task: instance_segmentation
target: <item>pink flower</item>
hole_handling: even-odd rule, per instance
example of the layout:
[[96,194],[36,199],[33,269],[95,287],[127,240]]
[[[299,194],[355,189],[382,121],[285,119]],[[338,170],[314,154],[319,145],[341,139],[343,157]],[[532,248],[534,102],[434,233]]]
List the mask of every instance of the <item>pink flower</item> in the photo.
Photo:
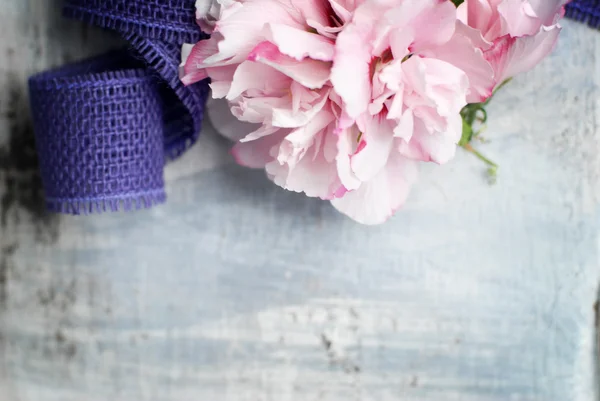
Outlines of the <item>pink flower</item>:
[[[213,37],[187,49],[183,80],[188,84],[210,76],[213,97],[227,99],[232,114],[240,120],[254,125],[253,130],[233,134],[239,140],[232,151],[239,164],[264,169],[275,183],[287,189],[326,199],[331,199],[335,207],[359,222],[373,224],[384,222],[403,204],[416,177],[416,162],[421,161],[444,163],[452,158],[462,131],[460,112],[471,89],[466,73],[437,56],[454,37],[457,18],[455,6],[449,1],[431,0],[309,0],[247,0],[243,1],[219,1],[219,7],[205,7],[203,21],[213,28]],[[457,41],[445,52],[469,54],[473,64],[486,64],[481,52],[477,53],[470,43]]]
[[340,132],[337,161],[340,179],[345,189],[349,191],[346,195],[333,201],[334,206],[356,220],[366,223],[379,223],[390,217],[405,201],[408,191],[416,176],[415,161],[446,163],[453,157],[462,133],[460,111],[467,103],[467,96],[471,91],[467,73],[435,55],[446,46],[453,46],[446,53],[471,54],[468,61],[486,66],[482,54],[474,52],[472,46],[466,42],[451,41],[455,34],[456,20],[456,8],[451,2],[434,0],[407,0],[402,1],[366,1],[356,9],[351,19],[338,36],[331,78],[334,89],[342,98],[344,114],[340,120],[340,128],[346,128]]
[[330,100],[331,88],[329,78],[334,52],[336,28],[329,28],[334,12],[330,3],[320,0],[252,0],[244,1],[220,0],[217,6],[213,5],[198,7],[198,15],[213,32],[212,38],[183,49],[185,59],[183,81],[188,84],[210,76],[213,97],[226,99],[233,116],[248,124],[244,125],[230,123],[223,110],[219,113],[209,110],[214,124],[227,136],[239,140],[231,152],[239,163],[248,167],[263,168],[275,183],[289,190],[303,192],[309,196],[330,199],[341,185],[336,170],[336,117],[342,111]]
[[[462,21],[458,19],[456,8],[450,0],[220,0],[215,2],[197,2],[199,24],[212,35],[210,39],[185,47],[182,80],[186,85],[210,77],[213,99],[209,113],[218,131],[237,141],[232,153],[239,164],[254,168],[264,168],[272,181],[283,188],[330,200],[337,209],[362,224],[382,223],[403,205],[416,178],[418,162],[445,163],[452,159],[462,132],[461,109],[469,102],[480,102],[491,95],[498,78],[511,71],[514,50],[498,51],[504,36],[513,39],[508,33],[492,38],[501,29],[494,27],[496,15],[501,16],[500,0],[470,0],[460,9],[467,14]],[[544,23],[557,19],[541,5],[533,21],[515,21],[511,32],[528,32],[535,37],[546,30]],[[489,17],[477,14],[487,3],[490,11]],[[232,116],[244,123],[232,122]],[[477,17],[477,25],[469,20]]]
[[459,17],[463,23],[474,29],[477,33],[468,33],[476,47],[479,47],[494,70],[496,86],[500,84],[506,80],[531,69],[552,51],[558,38],[561,28],[558,22],[564,14],[564,5],[570,0],[466,0],[459,8]]
[[227,7],[231,7],[237,0],[197,0],[195,4],[196,10],[196,19],[203,32],[210,34],[213,32],[216,23],[221,17],[221,10]]

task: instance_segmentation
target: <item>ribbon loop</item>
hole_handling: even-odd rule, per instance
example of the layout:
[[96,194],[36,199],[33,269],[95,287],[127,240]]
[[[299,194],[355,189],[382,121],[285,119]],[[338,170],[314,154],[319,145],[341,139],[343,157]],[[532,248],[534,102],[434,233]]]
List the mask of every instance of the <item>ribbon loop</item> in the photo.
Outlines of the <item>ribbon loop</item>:
[[114,30],[127,37],[131,35],[154,39],[177,45],[185,43],[195,43],[201,39],[203,35],[195,22],[195,5],[193,0],[66,0],[63,12],[65,16],[81,20],[91,24]]
[[30,97],[42,177],[48,207],[51,211],[75,214],[148,207],[165,201],[163,170],[165,161],[178,157],[197,140],[200,131],[208,88],[207,82],[185,87],[178,77],[181,43],[193,42],[204,37],[194,20],[194,4],[188,0],[66,0],[65,15],[117,31],[131,43],[134,51],[113,53],[35,76],[30,79]]

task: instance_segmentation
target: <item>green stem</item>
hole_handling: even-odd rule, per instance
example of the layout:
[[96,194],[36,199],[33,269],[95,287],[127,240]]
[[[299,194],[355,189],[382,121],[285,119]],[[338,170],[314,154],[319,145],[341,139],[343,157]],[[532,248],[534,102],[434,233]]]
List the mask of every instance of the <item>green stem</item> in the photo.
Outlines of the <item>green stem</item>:
[[497,170],[499,166],[495,163],[482,154],[474,148],[472,146],[470,143],[466,143],[468,144],[463,145],[463,148],[472,153],[478,158],[482,161],[488,165],[495,171]]
[[[488,172],[490,180],[493,184],[495,182],[497,173],[499,166],[474,148],[472,147],[471,142],[474,138],[478,139],[482,129],[475,131],[474,125],[477,121],[480,124],[485,124],[487,121],[487,113],[486,108],[495,93],[509,83],[511,79],[509,78],[501,83],[494,91],[494,93],[485,101],[481,103],[468,104],[460,112],[463,122],[462,131],[462,135],[458,145],[462,147],[469,152],[473,154],[480,160],[488,165]],[[457,6],[463,1],[459,0],[452,0]]]

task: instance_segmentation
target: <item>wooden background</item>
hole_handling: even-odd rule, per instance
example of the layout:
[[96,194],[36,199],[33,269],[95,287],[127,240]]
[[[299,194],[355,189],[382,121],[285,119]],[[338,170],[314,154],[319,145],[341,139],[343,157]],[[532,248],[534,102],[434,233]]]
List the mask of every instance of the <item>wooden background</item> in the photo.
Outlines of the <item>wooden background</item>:
[[552,58],[502,91],[490,109],[489,143],[481,148],[501,165],[497,185],[487,185],[482,164],[462,151],[450,165],[425,167],[419,184],[404,210],[387,225],[363,228],[336,213],[328,203],[285,192],[267,181],[263,173],[235,167],[227,154],[228,144],[207,127],[200,143],[167,169],[169,203],[140,213],[76,217],[49,215],[44,212],[27,104],[26,77],[32,73],[105,50],[120,42],[113,35],[61,19],[59,0],[0,0],[0,393],[0,401],[162,400],[193,401],[456,401],[593,401],[596,374],[594,312],[599,274],[599,209],[600,33],[567,21],[562,40]]

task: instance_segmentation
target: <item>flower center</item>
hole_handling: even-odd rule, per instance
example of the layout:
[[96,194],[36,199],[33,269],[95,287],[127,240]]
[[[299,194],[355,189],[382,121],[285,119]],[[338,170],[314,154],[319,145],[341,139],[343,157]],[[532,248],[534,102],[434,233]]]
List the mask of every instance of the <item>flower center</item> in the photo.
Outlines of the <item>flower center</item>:
[[370,76],[373,80],[374,75],[382,69],[389,63],[393,61],[393,56],[392,52],[390,48],[387,48],[379,57],[375,57],[371,60],[370,67]]

